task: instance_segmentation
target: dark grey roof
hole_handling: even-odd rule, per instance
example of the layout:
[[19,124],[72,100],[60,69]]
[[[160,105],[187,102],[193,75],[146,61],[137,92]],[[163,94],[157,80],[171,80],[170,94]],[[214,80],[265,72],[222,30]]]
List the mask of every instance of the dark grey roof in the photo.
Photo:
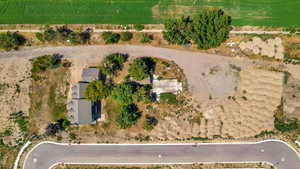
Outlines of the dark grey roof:
[[72,98],[74,99],[78,99],[85,98],[84,95],[85,92],[88,85],[89,84],[84,82],[80,82],[75,84],[72,86]]
[[85,68],[84,70],[83,68],[82,75],[82,81],[89,82],[96,80],[99,80],[99,69],[97,68]]
[[93,119],[92,102],[84,99],[72,99],[70,103],[67,105],[68,109],[68,118],[72,124],[89,124],[94,123],[95,120]]

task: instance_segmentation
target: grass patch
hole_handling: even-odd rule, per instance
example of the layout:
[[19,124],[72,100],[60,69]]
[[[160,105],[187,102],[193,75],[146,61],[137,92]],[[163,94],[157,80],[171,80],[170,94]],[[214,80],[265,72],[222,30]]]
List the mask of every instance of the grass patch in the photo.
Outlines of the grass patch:
[[178,100],[176,99],[176,95],[172,93],[161,93],[160,96],[160,101],[168,104],[175,104],[173,105],[179,104]]
[[52,69],[47,70],[43,72],[35,73],[41,80],[32,80],[32,85],[30,94],[31,102],[30,112],[29,119],[29,129],[31,133],[39,133],[40,128],[46,128],[47,123],[56,121],[60,119],[66,119],[66,109],[67,95],[69,87],[68,78],[69,74],[69,70],[67,67],[59,66],[59,67]]

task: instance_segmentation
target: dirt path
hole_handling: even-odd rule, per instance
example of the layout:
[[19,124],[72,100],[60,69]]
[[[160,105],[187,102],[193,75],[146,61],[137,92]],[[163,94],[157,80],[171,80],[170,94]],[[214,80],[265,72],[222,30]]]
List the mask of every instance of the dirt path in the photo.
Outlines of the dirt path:
[[[93,32],[99,33],[104,32],[137,32],[154,33],[159,33],[164,31],[161,29],[146,29],[141,31],[137,31],[133,29],[127,30],[120,30],[102,29],[93,29]],[[235,31],[234,30],[229,33],[234,34],[288,34],[291,32],[283,31],[271,31],[255,30]],[[22,32],[31,33],[42,32],[43,30],[26,29],[22,30],[10,29],[8,30],[0,30],[0,32],[8,32],[6,31],[15,32],[17,31]],[[299,33],[298,31],[297,33]]]

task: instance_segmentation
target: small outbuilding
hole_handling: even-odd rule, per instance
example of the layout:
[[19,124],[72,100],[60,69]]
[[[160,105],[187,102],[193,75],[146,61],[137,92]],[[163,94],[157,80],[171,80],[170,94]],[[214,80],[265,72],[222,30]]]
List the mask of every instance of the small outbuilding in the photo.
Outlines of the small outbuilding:
[[153,93],[158,97],[159,97],[161,93],[169,93],[178,94],[183,89],[182,84],[180,81],[179,83],[177,79],[170,79],[162,80],[158,80],[158,78],[155,74],[153,77],[152,86],[152,93]]

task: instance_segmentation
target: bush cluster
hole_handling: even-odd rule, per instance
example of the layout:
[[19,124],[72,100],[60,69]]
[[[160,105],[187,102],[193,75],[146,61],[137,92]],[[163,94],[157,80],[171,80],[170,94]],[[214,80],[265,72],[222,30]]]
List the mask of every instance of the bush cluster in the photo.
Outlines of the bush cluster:
[[55,41],[64,42],[68,42],[72,44],[72,45],[85,44],[89,42],[90,38],[90,34],[88,30],[81,32],[76,32],[70,29],[66,26],[62,26],[55,29],[51,27],[47,27],[44,31],[45,32],[38,32],[36,33],[36,37],[39,41],[44,42],[57,42]]
[[158,122],[158,120],[153,116],[151,116],[147,114],[145,117],[145,120],[143,124],[143,129],[149,131],[153,129],[155,125],[156,126]]
[[141,36],[140,42],[143,43],[150,43],[153,39],[153,35],[145,33],[144,32]]
[[85,92],[85,98],[87,99],[95,102],[105,98],[110,95],[110,89],[101,81],[93,81],[89,83]]
[[129,75],[135,80],[142,80],[151,75],[151,73],[153,73],[155,66],[155,62],[152,58],[148,57],[141,57],[143,58],[138,58],[134,60],[132,64],[130,64],[128,71]]
[[60,66],[62,59],[62,55],[56,54],[52,54],[54,55],[45,55],[37,57],[32,60],[32,67],[31,72],[33,73],[37,73],[45,71],[48,69],[55,68],[59,66]]
[[183,17],[179,19],[170,19],[166,21],[165,26],[165,31],[163,32],[163,36],[165,40],[172,44],[184,45],[192,43],[196,44],[198,48],[202,49],[206,49],[218,47],[223,42],[228,39],[229,33],[232,29],[231,24],[231,17],[227,15],[220,9],[208,9],[201,11],[198,15],[191,17]]
[[297,129],[298,128],[299,128],[298,120],[297,119],[289,120],[283,121],[285,120],[281,120],[277,118],[276,117],[274,124],[275,124],[275,128],[280,131],[282,132],[286,132]]
[[139,118],[140,117],[140,113],[139,113],[137,108],[136,105],[132,104],[128,105],[126,105],[122,106],[121,110],[118,114],[116,118],[116,121],[119,127],[122,129],[130,128],[133,124],[134,125]]
[[7,32],[5,33],[0,33],[0,48],[1,48],[7,51],[14,49],[17,50],[19,46],[23,45],[25,43],[26,39],[21,35],[16,32],[12,33],[11,32]]
[[111,32],[104,32],[103,34],[102,32],[102,37],[106,44],[111,44],[118,43],[120,39],[121,35],[120,37],[120,34]]
[[127,60],[128,56],[127,54],[114,53],[107,56],[105,58],[102,62],[100,66],[100,69],[103,74],[110,76],[115,75],[117,72],[118,71],[122,69],[123,65],[123,63]]

